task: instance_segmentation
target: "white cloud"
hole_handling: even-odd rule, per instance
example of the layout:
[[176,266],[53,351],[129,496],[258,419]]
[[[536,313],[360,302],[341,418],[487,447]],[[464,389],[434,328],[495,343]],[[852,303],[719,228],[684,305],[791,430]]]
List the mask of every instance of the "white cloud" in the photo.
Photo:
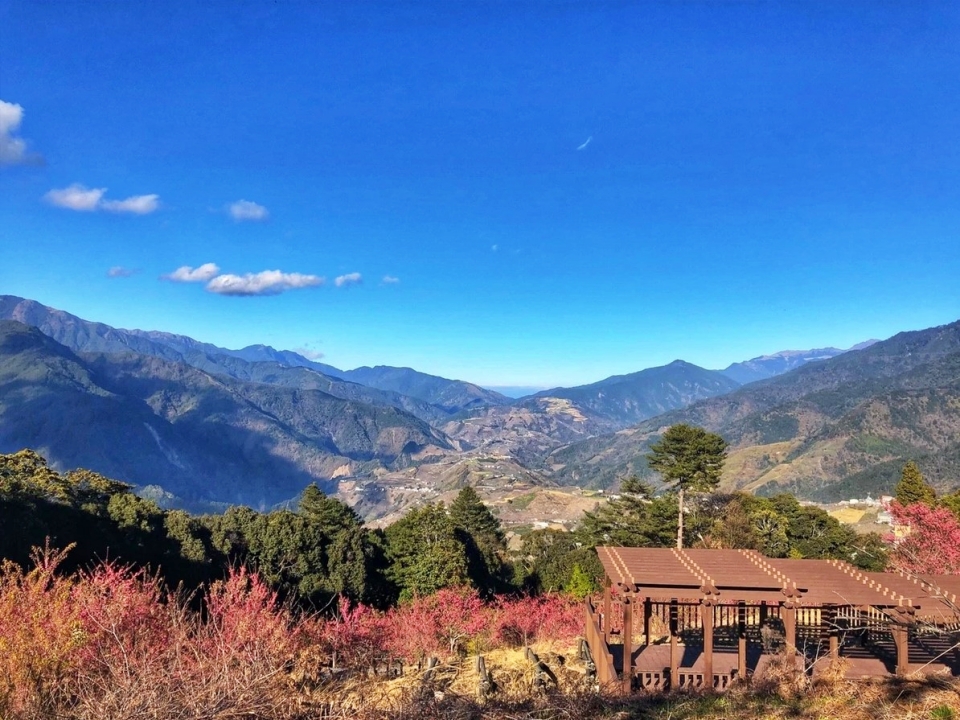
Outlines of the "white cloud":
[[104,199],[107,188],[89,188],[79,183],[75,183],[66,188],[49,190],[43,198],[55,206],[77,211],[90,212],[100,210],[117,213],[150,214],[159,208],[159,196],[155,194],[132,196],[122,200],[108,200]]
[[495,244],[491,246],[491,251],[493,252],[497,252],[499,248],[500,247],[496,244]]
[[23,109],[21,105],[0,100],[0,165],[11,165],[42,162],[42,157],[36,154],[27,153],[27,141],[15,136],[23,118]]
[[87,188],[81,184],[75,183],[66,188],[49,190],[44,197],[47,201],[55,206],[77,211],[96,211],[100,205],[102,197],[106,191],[106,188]]
[[385,275],[382,280],[382,284],[396,284],[400,283],[400,279],[397,277],[389,275]]
[[362,283],[362,278],[361,274],[357,272],[342,275],[335,278],[334,282],[337,287],[347,287]]
[[318,361],[324,358],[324,353],[312,349],[307,347],[299,347],[294,349],[295,352],[308,359],[314,361]]
[[257,273],[248,273],[242,276],[231,274],[218,275],[210,280],[206,287],[208,291],[219,294],[237,296],[275,295],[293,289],[318,286],[324,283],[324,278],[313,275],[294,273],[284,273],[278,270],[267,270]]
[[133,196],[121,201],[113,200],[106,200],[101,202],[100,205],[104,210],[117,213],[148,214],[153,212],[159,208],[159,196],[155,194],[146,194],[148,195]]
[[196,268],[188,266],[183,266],[166,275],[162,276],[163,279],[169,280],[175,282],[206,282],[218,275],[220,268],[214,263],[206,263]]
[[107,272],[107,276],[111,278],[127,278],[137,274],[140,270],[127,268],[122,266],[113,266]]
[[261,221],[266,220],[269,216],[269,212],[266,207],[251,201],[241,199],[229,205],[228,211],[232,218],[237,221]]

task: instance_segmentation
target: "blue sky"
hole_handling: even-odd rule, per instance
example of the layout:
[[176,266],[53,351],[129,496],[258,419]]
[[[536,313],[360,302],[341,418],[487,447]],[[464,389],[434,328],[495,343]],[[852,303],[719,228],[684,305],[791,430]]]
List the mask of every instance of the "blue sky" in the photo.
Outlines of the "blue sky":
[[0,0],[0,292],[21,295],[111,325],[172,331],[232,347],[260,342],[318,353],[338,368],[388,363],[492,385],[571,385],[682,359],[712,368],[779,349],[839,346],[960,318],[960,6],[954,3],[457,2],[318,3],[249,1],[196,3],[40,2]]

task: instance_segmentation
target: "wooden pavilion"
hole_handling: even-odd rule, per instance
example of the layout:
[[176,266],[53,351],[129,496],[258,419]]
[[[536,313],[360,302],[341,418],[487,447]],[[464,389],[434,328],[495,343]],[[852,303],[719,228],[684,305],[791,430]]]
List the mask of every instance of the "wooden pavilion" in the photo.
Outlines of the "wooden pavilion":
[[624,692],[681,688],[723,690],[736,681],[761,675],[776,656],[800,672],[818,673],[841,657],[848,677],[879,677],[917,672],[960,674],[960,659],[952,633],[960,629],[957,599],[960,589],[960,576],[909,577],[893,573],[867,573],[839,560],[770,559],[755,551],[737,550],[598,547],[597,551],[606,573],[602,607],[587,601],[585,638],[601,685],[618,685]]

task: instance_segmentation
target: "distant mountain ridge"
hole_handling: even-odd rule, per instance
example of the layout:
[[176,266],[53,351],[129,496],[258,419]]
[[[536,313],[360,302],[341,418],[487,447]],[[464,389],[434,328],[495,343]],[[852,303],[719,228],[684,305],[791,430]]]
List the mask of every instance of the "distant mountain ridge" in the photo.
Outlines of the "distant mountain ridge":
[[[117,329],[13,296],[0,296],[0,315],[39,329],[50,341],[43,344],[16,324],[5,324],[0,365],[0,452],[31,445],[62,467],[81,465],[142,485],[156,485],[194,502],[268,504],[288,499],[314,480],[335,491],[341,478],[350,478],[350,494],[384,514],[393,497],[406,497],[423,467],[474,468],[468,473],[428,470],[422,477],[485,478],[488,461],[525,467],[503,477],[540,476],[546,484],[607,486],[630,472],[647,473],[643,458],[648,446],[668,424],[687,421],[721,433],[733,444],[723,486],[764,493],[786,488],[806,497],[831,498],[887,488],[905,459],[916,459],[934,482],[948,486],[951,472],[960,480],[960,323],[859,344],[847,352],[832,348],[772,353],[715,372],[681,360],[577,387],[549,389],[516,400],[468,382],[442,378],[410,369],[381,366],[342,371],[292,352],[257,344],[234,351],[172,333]],[[387,476],[399,484],[392,496],[376,483]],[[15,347],[33,342],[22,354]]]
[[395,392],[420,399],[443,408],[452,413],[468,410],[477,407],[506,404],[512,402],[510,398],[472,383],[456,380],[450,380],[403,367],[379,366],[375,367],[362,367],[352,370],[340,372],[343,378],[364,385],[382,390]]
[[154,356],[131,353],[76,353],[33,328],[15,321],[0,320],[0,453],[27,447],[38,449],[58,468],[84,467],[140,485],[158,485],[184,499],[267,506],[295,497],[311,481],[330,492],[336,491],[338,477],[372,473],[378,468],[393,469],[454,451],[454,446],[441,432],[401,410],[338,398],[323,391],[243,381]]
[[708,370],[681,360],[676,360],[666,365],[647,369],[634,373],[609,377],[596,383],[570,388],[555,388],[537,393],[532,397],[539,398],[553,397],[569,400],[578,406],[625,427],[662,413],[685,406],[697,400],[730,392],[738,387],[739,383],[716,371]]
[[864,349],[877,342],[876,340],[868,340],[845,350],[832,347],[798,351],[788,350],[761,356],[745,361],[734,363],[719,372],[741,384],[746,384],[786,373],[810,362],[826,360],[846,352]]
[[723,435],[732,445],[723,486],[762,492],[790,490],[808,498],[838,499],[858,493],[889,491],[906,459],[916,459],[932,480],[944,487],[960,483],[960,321],[939,328],[901,333],[889,339],[818,362],[811,362],[787,373],[746,385],[728,394],[710,398],[648,420],[616,434],[593,437],[555,450],[543,464],[558,482],[603,486],[631,473],[648,474],[643,457],[664,428],[678,422],[699,425]]
[[[325,376],[322,389],[339,397],[395,407],[410,412],[431,423],[439,423],[464,408],[507,402],[507,398],[469,383],[437,377],[405,368],[361,368],[355,371],[342,371],[329,365],[312,361],[293,351],[279,350],[263,345],[254,345],[238,350],[226,349],[185,336],[166,332],[118,329],[104,324],[85,320],[66,312],[48,307],[32,300],[4,295],[0,297],[0,319],[16,320],[38,328],[47,335],[77,352],[134,352],[188,364],[208,372],[227,374],[245,380],[291,385],[291,374],[279,370],[271,374],[263,369],[246,368],[242,363],[272,363],[285,368],[303,368]],[[318,388],[319,378],[313,377],[309,384]],[[415,394],[396,389],[402,386],[413,389]],[[367,383],[354,380],[355,376],[363,376]],[[306,377],[301,373],[292,373],[293,377]]]

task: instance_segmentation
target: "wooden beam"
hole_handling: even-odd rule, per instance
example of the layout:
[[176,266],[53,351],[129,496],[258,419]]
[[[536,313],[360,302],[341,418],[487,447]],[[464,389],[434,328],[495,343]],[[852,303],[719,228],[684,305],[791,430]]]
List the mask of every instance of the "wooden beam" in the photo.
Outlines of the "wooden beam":
[[632,598],[625,594],[623,601],[623,628],[622,632],[623,646],[623,654],[622,691],[626,694],[632,693],[633,663],[632,655],[633,649],[632,637],[633,633],[632,620],[632,610],[633,602]]

